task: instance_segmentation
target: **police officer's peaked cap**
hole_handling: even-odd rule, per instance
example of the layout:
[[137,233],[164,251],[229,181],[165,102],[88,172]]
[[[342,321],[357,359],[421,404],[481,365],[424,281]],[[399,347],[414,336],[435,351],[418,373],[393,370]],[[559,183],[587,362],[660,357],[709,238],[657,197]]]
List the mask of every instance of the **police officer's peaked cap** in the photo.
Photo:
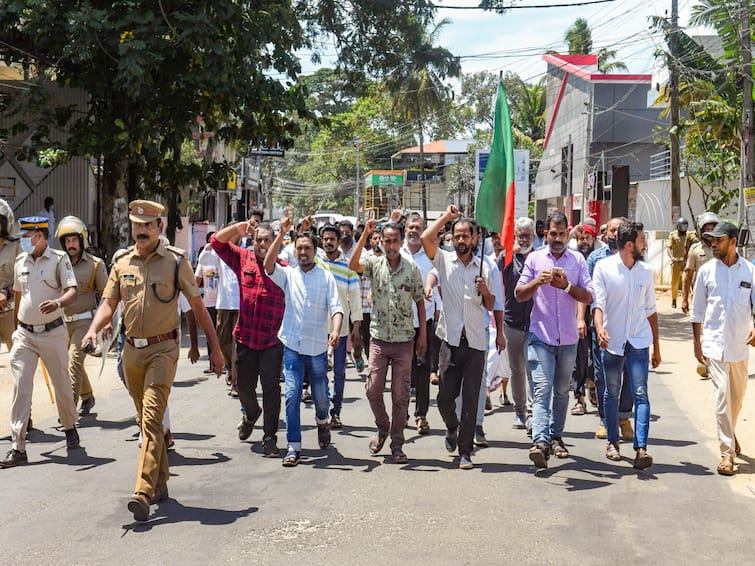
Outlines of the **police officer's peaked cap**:
[[48,218],[39,216],[35,216],[31,217],[19,218],[20,232],[23,233],[49,228],[49,222]]
[[165,208],[163,205],[152,201],[144,200],[133,200],[129,205],[129,219],[134,222],[147,223],[152,221],[164,214]]

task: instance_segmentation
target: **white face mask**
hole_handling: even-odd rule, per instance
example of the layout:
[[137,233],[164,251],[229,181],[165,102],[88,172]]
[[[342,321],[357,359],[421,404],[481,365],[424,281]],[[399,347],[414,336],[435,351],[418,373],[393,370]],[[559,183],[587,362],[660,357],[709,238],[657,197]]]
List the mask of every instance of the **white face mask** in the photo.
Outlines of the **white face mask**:
[[34,250],[34,245],[31,237],[24,237],[20,239],[20,246],[23,252],[30,253]]
[[532,249],[533,245],[531,243],[526,245],[520,245],[520,249],[519,253],[522,254],[528,254]]

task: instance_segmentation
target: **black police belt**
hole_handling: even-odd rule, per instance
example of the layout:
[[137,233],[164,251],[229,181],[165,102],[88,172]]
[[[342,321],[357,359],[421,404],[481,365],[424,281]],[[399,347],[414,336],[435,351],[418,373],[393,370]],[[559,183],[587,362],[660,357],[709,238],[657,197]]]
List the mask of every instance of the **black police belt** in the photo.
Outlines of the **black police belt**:
[[52,330],[58,327],[63,325],[63,318],[61,317],[46,324],[38,325],[32,325],[19,321],[19,326],[33,333],[40,333]]

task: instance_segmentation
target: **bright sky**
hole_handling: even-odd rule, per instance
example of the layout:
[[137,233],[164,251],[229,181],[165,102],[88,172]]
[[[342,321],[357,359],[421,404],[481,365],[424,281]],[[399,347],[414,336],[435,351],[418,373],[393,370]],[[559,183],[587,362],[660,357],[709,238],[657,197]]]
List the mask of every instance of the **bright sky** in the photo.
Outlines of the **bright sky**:
[[[542,56],[548,50],[566,53],[565,32],[577,18],[585,18],[592,31],[593,53],[604,47],[618,52],[615,60],[624,62],[631,73],[652,73],[656,64],[653,54],[656,48],[664,45],[660,34],[649,29],[649,16],[662,16],[671,10],[671,0],[615,0],[600,4],[562,8],[515,9],[501,15],[480,10],[439,9],[438,18],[448,17],[452,22],[442,30],[438,43],[462,58],[462,66],[465,73],[486,70],[496,74],[500,71],[513,71],[527,82],[536,82],[547,68]],[[514,5],[543,5],[575,3],[581,0],[513,0]],[[684,28],[687,24],[692,2],[688,0],[679,0],[679,25]],[[477,6],[480,0],[436,0],[436,4],[450,6]]]

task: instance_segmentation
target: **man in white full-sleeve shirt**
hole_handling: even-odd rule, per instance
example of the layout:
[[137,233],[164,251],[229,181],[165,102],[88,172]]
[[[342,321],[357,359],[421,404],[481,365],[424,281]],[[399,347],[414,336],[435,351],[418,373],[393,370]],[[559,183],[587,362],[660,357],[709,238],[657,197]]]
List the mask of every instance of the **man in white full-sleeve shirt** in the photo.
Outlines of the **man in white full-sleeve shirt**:
[[635,469],[644,469],[652,465],[653,459],[646,451],[650,419],[650,406],[647,389],[649,371],[648,366],[657,367],[661,362],[653,273],[652,267],[641,261],[646,245],[642,223],[626,221],[620,225],[617,232],[618,253],[611,256],[596,264],[593,279],[595,294],[593,316],[603,364],[605,387],[603,400],[608,440],[606,456],[609,460],[620,461],[619,444],[619,399],[622,387],[622,373],[628,378],[635,408],[634,465]]
[[715,408],[721,457],[717,470],[720,475],[734,475],[734,456],[739,453],[735,432],[736,424],[747,385],[749,355],[747,345],[755,346],[755,332],[752,321],[752,308],[755,303],[755,267],[736,253],[738,228],[729,222],[719,222],[712,231],[703,235],[712,238],[711,245],[714,258],[701,267],[697,274],[691,319],[693,330],[695,356],[699,362],[707,365],[710,378],[716,390]]

